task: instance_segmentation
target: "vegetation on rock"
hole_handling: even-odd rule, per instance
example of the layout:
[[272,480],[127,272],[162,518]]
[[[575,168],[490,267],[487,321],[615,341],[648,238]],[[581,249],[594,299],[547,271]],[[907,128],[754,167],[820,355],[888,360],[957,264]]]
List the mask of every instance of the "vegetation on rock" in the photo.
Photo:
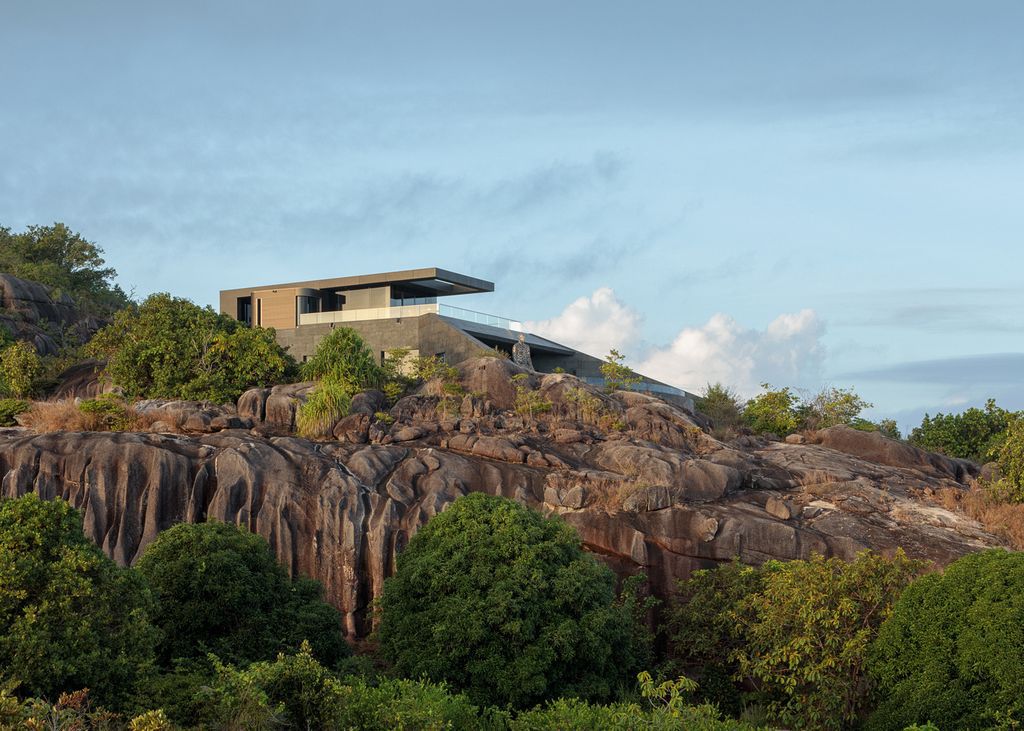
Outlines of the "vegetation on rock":
[[605,389],[609,394],[619,390],[630,390],[642,380],[630,367],[625,364],[625,356],[616,349],[612,349],[605,357],[605,362],[598,366],[605,382]]
[[459,499],[420,530],[399,557],[396,574],[386,581],[380,604],[380,644],[382,653],[402,675],[449,683],[477,703],[522,708],[562,695],[601,700],[610,698],[635,672],[645,650],[636,645],[629,608],[615,602],[614,578],[610,570],[582,551],[576,531],[555,518],[546,518],[510,500],[474,493]]
[[83,535],[81,515],[62,500],[42,500],[32,493],[16,500],[0,500],[0,686],[11,688],[21,695],[54,698],[66,691],[88,687],[96,699],[111,708],[122,708],[129,702],[140,679],[148,672],[157,635],[149,619],[152,609],[150,597],[138,574],[118,567]]
[[71,296],[78,306],[91,314],[107,316],[129,304],[129,298],[114,281],[117,272],[104,262],[102,249],[61,223],[56,223],[51,226],[29,226],[22,233],[12,233],[10,229],[0,226],[0,271],[40,283]]
[[926,414],[920,426],[913,429],[907,438],[910,443],[923,449],[941,453],[951,457],[967,459],[982,463],[990,459],[994,449],[998,448],[1001,438],[1012,418],[1012,413],[997,406],[994,399],[989,399],[984,409],[970,408],[958,414],[937,414],[933,417]]
[[878,685],[879,706],[869,720],[868,728],[897,730],[913,724],[935,723],[939,728],[1017,728],[1024,720],[1024,580],[1024,554],[993,550],[967,556],[948,566],[943,574],[929,574],[916,581],[901,595],[871,647],[870,670]]
[[203,658],[210,652],[227,662],[248,662],[271,659],[283,651],[294,651],[307,639],[318,657],[331,666],[350,654],[341,634],[339,614],[322,600],[320,584],[310,579],[290,580],[272,554],[265,539],[238,526],[219,523],[177,524],[161,533],[137,561],[136,569],[148,583],[156,603],[152,619],[163,635],[157,649],[159,663],[170,668],[175,660]]
[[160,293],[149,296],[138,308],[122,310],[115,315],[112,323],[99,331],[86,348],[90,355],[106,360],[106,373],[127,397],[207,400],[219,403],[234,402],[246,388],[279,383],[292,372],[295,363],[277,343],[272,329],[246,327],[232,318],[218,314],[208,307],[203,308],[187,300]]

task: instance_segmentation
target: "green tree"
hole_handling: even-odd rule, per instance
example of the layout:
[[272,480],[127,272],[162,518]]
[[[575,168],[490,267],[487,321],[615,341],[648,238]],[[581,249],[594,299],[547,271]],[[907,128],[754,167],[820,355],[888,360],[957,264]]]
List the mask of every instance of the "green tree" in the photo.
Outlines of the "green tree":
[[636,646],[630,607],[615,602],[614,577],[610,570],[582,551],[579,537],[571,527],[504,498],[473,493],[458,499],[419,531],[399,557],[395,575],[386,581],[380,603],[380,648],[399,674],[446,682],[467,693],[476,704],[527,707],[561,694],[598,699],[610,698],[634,672],[643,651]]
[[806,404],[806,413],[804,427],[812,429],[822,429],[839,425],[848,425],[855,421],[863,410],[874,406],[863,399],[853,389],[843,389],[830,386],[822,389]]
[[994,457],[999,469],[999,480],[988,487],[1002,499],[1017,503],[1024,502],[1024,415],[1020,415],[1011,420],[998,448],[994,450]]
[[160,293],[149,296],[138,309],[126,309],[117,313],[111,324],[99,331],[86,348],[89,354],[107,361],[106,372],[128,397],[209,400],[222,403],[236,400],[245,389],[280,382],[294,367],[294,362],[277,343],[272,329],[248,328],[233,319],[197,305],[188,300]]
[[164,633],[157,650],[160,661],[168,668],[174,659],[201,658],[212,652],[225,661],[242,663],[273,658],[281,651],[293,651],[308,639],[316,655],[329,664],[335,664],[350,653],[341,633],[339,612],[322,601],[320,584],[309,579],[290,580],[262,537],[238,526],[212,522],[199,524],[178,524],[160,533],[139,559],[136,569],[147,581],[157,602],[153,621]]
[[42,365],[40,359],[32,345],[25,341],[17,341],[4,348],[0,354],[0,389],[7,396],[18,398],[28,396],[33,389],[33,384],[42,372]]
[[741,599],[735,610],[743,640],[735,655],[739,663],[739,675],[751,678],[770,699],[769,709],[776,721],[794,728],[840,729],[861,717],[869,699],[870,685],[866,667],[867,649],[900,593],[923,567],[921,563],[907,559],[901,551],[891,560],[865,550],[852,562],[815,555],[808,561],[770,562],[763,566],[762,589]]
[[735,679],[739,670],[736,655],[745,641],[736,620],[735,608],[748,596],[762,590],[762,571],[735,559],[714,569],[694,571],[685,581],[680,581],[667,618],[669,646],[668,659],[672,672],[693,677],[699,682],[698,697],[715,704],[727,712],[737,714],[741,709],[741,686]]
[[302,375],[306,380],[331,381],[345,385],[351,393],[367,388],[380,388],[383,384],[385,373],[361,337],[351,328],[340,327],[333,330],[319,342],[315,352],[302,366]]
[[102,255],[102,249],[61,223],[50,226],[30,226],[22,233],[12,233],[9,228],[0,227],[0,271],[41,283],[73,297],[78,305],[93,314],[104,316],[129,305],[129,298],[114,281],[116,270],[107,266]]
[[765,383],[761,385],[763,392],[747,402],[743,413],[744,419],[753,431],[760,434],[772,434],[784,436],[795,431],[799,424],[796,411],[800,399],[787,387],[774,390],[770,384]]
[[743,406],[738,396],[733,390],[718,381],[714,384],[708,383],[702,393],[696,400],[696,407],[698,411],[711,419],[716,429],[724,431],[734,430],[740,426],[743,422],[742,414]]
[[923,449],[943,453],[950,457],[968,459],[981,463],[988,460],[992,451],[998,447],[1002,436],[1013,417],[1012,413],[997,406],[994,399],[989,399],[984,409],[970,408],[958,414],[947,414],[939,413],[932,417],[926,414],[920,426],[914,428],[907,439],[910,443]]
[[139,576],[116,566],[83,533],[81,515],[63,500],[44,501],[32,493],[20,498],[0,500],[0,685],[13,680],[20,695],[56,698],[60,693],[88,687],[96,699],[109,707],[123,708],[133,696],[136,684],[151,666],[157,633],[148,619],[152,602]]
[[900,597],[871,647],[869,668],[878,685],[879,706],[869,720],[868,729],[902,729],[910,724],[931,722],[944,729],[1017,728],[1024,722],[1024,587],[1024,553],[1012,553],[1000,549],[967,555],[948,566],[943,574],[929,574],[915,581]]
[[632,390],[634,385],[639,384],[642,380],[625,362],[625,356],[616,349],[611,349],[605,357],[605,362],[600,365],[599,369],[605,381],[605,389],[609,394],[619,390]]

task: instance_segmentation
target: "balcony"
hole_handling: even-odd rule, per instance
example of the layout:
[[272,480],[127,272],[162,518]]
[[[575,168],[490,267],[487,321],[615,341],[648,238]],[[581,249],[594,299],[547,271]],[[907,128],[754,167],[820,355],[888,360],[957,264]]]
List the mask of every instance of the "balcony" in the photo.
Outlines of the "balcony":
[[526,332],[521,322],[497,316],[456,307],[445,304],[428,303],[424,304],[307,313],[299,315],[299,325],[325,324],[416,317],[428,314],[436,314],[451,318],[518,332]]

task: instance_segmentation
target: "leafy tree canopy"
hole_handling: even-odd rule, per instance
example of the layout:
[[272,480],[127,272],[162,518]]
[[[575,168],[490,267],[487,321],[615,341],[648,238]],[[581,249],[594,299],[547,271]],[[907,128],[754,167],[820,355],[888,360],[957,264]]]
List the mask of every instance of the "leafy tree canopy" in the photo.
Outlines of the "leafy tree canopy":
[[920,426],[914,428],[907,439],[910,443],[927,450],[942,453],[951,457],[967,459],[982,463],[991,458],[991,452],[999,446],[1001,438],[1014,414],[997,406],[994,399],[989,399],[984,409],[973,407],[958,414],[947,414],[939,413],[932,417],[926,414]]
[[762,384],[763,392],[747,402],[743,412],[744,419],[755,433],[768,433],[783,436],[795,431],[799,425],[796,410],[799,403],[798,397],[790,388],[773,389],[769,383]]
[[229,317],[218,314],[209,307],[200,307],[188,300],[160,293],[149,296],[137,309],[126,309],[117,313],[111,324],[99,331],[87,347],[89,354],[107,360],[106,372],[128,397],[155,398],[176,398],[228,402],[236,400],[246,388],[281,382],[294,368],[294,360],[277,344],[273,329],[247,327]]
[[51,226],[30,226],[22,233],[12,233],[9,228],[0,227],[0,271],[47,285],[73,297],[78,305],[94,314],[105,316],[130,304],[127,295],[114,281],[117,272],[105,264],[102,249],[61,223],[56,223]]
[[119,568],[83,535],[81,515],[61,499],[45,501],[31,493],[21,498],[0,500],[0,685],[13,681],[19,694],[56,698],[60,693],[88,687],[96,698],[115,709],[129,702],[135,683],[151,666],[157,633],[149,621],[150,597],[139,577],[129,570]]
[[157,602],[153,621],[164,632],[157,654],[165,666],[177,658],[203,658],[209,652],[230,663],[272,659],[280,651],[294,651],[307,639],[315,656],[331,666],[350,653],[341,635],[339,612],[322,601],[320,583],[307,579],[290,580],[275,559],[265,539],[238,526],[219,523],[179,524],[160,533],[135,566],[147,581]]
[[927,575],[910,585],[895,604],[892,614],[883,624],[871,648],[870,669],[879,686],[880,706],[869,719],[868,728],[898,730],[913,724],[933,723],[942,729],[1017,728],[1024,720],[1024,587],[1024,553],[991,550],[966,556],[947,567],[944,573]]
[[771,698],[769,708],[775,720],[790,728],[841,729],[859,718],[867,706],[870,691],[866,666],[867,649],[900,593],[922,568],[922,563],[909,560],[901,551],[891,560],[865,550],[852,562],[815,555],[808,561],[769,562],[762,568],[762,588],[740,600],[735,610],[743,641],[736,653],[740,675],[751,679]]
[[460,498],[419,531],[399,557],[395,575],[386,581],[381,601],[380,648],[403,676],[447,682],[481,705],[527,707],[559,695],[606,699],[633,676],[641,654],[630,608],[615,601],[614,578],[610,570],[582,551],[580,540],[572,527],[503,498],[474,493]]

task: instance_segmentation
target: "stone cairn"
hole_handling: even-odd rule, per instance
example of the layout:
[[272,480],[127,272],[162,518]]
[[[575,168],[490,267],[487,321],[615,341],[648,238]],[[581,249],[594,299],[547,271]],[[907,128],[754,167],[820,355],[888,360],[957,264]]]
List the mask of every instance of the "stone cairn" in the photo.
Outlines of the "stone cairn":
[[535,370],[532,361],[531,354],[529,345],[525,341],[525,334],[520,333],[518,342],[514,343],[512,349],[512,358],[514,363],[530,370]]

